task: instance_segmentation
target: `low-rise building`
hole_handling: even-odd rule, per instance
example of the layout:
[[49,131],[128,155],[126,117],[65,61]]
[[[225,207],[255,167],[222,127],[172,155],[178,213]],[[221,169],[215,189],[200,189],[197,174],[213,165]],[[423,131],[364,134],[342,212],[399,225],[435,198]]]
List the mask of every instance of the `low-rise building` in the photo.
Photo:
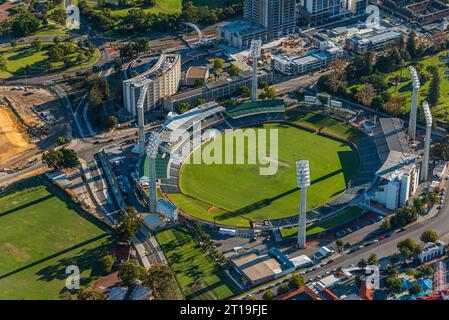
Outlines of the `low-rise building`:
[[245,284],[251,286],[255,286],[278,278],[295,270],[295,265],[277,249],[273,248],[261,253],[253,252],[243,254],[232,258],[231,262],[236,272],[243,277]]
[[419,260],[423,263],[430,261],[444,254],[445,244],[445,243],[439,240],[437,242],[433,243],[428,243],[423,247],[422,251],[418,256]]
[[283,55],[278,55],[273,58],[273,66],[275,70],[287,75],[294,75],[303,74],[308,72],[322,69],[328,66],[333,61],[344,58],[344,49],[329,42],[321,44],[321,49],[310,52],[303,56],[295,56],[291,57]]
[[347,45],[348,49],[356,53],[361,54],[371,51],[378,51],[382,50],[392,43],[400,39],[402,33],[396,30],[382,28],[380,29],[372,29],[372,31],[361,34],[362,33],[355,34],[347,40]]
[[210,75],[209,68],[205,67],[203,67],[191,66],[187,71],[185,75],[185,85],[188,86],[193,86],[202,85],[206,82]]

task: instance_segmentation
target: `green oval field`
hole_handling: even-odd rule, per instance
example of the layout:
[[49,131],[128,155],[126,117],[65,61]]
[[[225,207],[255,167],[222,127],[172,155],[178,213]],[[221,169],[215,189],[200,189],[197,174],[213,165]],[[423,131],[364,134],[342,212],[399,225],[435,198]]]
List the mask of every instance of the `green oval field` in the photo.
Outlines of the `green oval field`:
[[[212,222],[216,216],[216,223],[238,226],[248,226],[250,219],[256,221],[297,215],[299,204],[299,191],[296,186],[295,161],[303,159],[310,160],[311,180],[312,185],[308,188],[307,205],[308,210],[319,207],[334,199],[346,189],[348,182],[356,176],[360,165],[357,151],[349,144],[338,141],[285,124],[266,124],[254,130],[267,129],[273,129],[278,131],[278,155],[277,159],[278,167],[276,174],[264,176],[259,174],[260,164],[184,164],[181,169],[179,183],[182,194],[170,194],[169,198],[183,211],[195,217]],[[212,143],[206,143],[192,154],[190,159],[210,146]],[[219,140],[224,140],[220,135]]]

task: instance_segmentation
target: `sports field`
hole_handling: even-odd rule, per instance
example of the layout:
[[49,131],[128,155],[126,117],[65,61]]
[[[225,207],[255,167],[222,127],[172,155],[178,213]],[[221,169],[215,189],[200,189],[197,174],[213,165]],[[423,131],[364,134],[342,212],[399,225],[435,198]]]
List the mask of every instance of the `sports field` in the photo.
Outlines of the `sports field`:
[[18,184],[14,190],[0,196],[0,299],[58,299],[61,291],[65,288],[66,266],[75,265],[79,267],[81,274],[81,285],[86,285],[92,282],[98,275],[97,260],[107,254],[112,241],[109,233],[88,216],[84,217],[75,210],[74,203],[63,201],[61,191],[46,186],[36,179]]
[[238,293],[239,289],[226,274],[209,260],[200,247],[185,228],[181,227],[174,228],[157,233],[156,237],[162,248],[181,288],[186,298],[189,300],[197,299],[202,300],[212,300],[224,299]]
[[[285,124],[264,124],[263,129],[274,129],[278,131],[278,159],[271,158],[268,153],[266,160],[277,163],[278,167],[276,174],[263,176],[259,174],[259,168],[267,166],[258,164],[184,164],[181,169],[179,183],[181,191],[186,196],[169,195],[170,199],[184,211],[195,217],[212,222],[215,216],[217,223],[242,226],[249,226],[249,219],[258,221],[295,215],[298,209],[299,193],[296,183],[295,162],[302,159],[310,160],[311,176],[311,185],[308,190],[308,210],[321,206],[333,199],[346,189],[347,183],[356,176],[359,166],[359,160],[357,152],[351,145],[344,143]],[[193,156],[208,147],[207,143],[194,152]],[[248,150],[246,142],[244,150]],[[261,128],[255,128],[256,132]],[[218,139],[222,140],[221,135]]]
[[[356,207],[349,207],[337,215],[328,219],[318,222],[314,223],[307,227],[306,235],[311,235],[329,230],[330,229],[343,225],[352,221],[356,219],[362,215],[363,209]],[[298,227],[292,227],[294,228],[281,229],[281,235],[285,238],[297,237]]]

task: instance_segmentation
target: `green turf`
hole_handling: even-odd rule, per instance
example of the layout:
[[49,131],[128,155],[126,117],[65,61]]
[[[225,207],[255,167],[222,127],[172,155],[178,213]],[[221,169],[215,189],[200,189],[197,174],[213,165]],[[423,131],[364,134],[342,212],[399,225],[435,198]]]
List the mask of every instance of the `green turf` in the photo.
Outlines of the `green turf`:
[[[358,207],[349,207],[337,215],[325,220],[318,222],[314,223],[307,227],[307,235],[312,235],[318,233],[343,225],[356,219],[362,215],[363,210]],[[281,229],[281,235],[285,238],[297,237],[298,228],[296,227],[291,228]]]
[[[46,70],[46,62],[48,59],[46,47],[44,47],[50,43],[43,43],[43,50],[36,52],[29,44],[23,45],[18,45],[14,48],[12,47],[2,48],[0,51],[7,60],[7,71],[0,72],[0,78],[8,78],[16,76],[32,75],[35,76],[41,75],[57,71],[65,71],[76,70],[93,66],[100,58],[99,54],[96,50],[91,59],[83,63],[74,65],[74,66],[67,68],[62,62],[54,63],[52,69]],[[30,66],[30,73],[26,75],[26,66]],[[75,60],[76,53],[71,57]]]
[[[179,185],[183,193],[226,211],[220,218],[221,223],[234,226],[236,217],[244,217],[258,221],[295,215],[298,209],[299,191],[296,186],[295,161],[302,159],[310,160],[311,176],[312,185],[308,188],[308,211],[321,206],[333,199],[346,189],[347,183],[358,173],[359,161],[357,153],[350,145],[296,128],[288,125],[278,124],[265,124],[264,129],[277,129],[279,137],[279,164],[277,174],[268,176],[260,176],[258,164],[211,164],[184,164],[181,169]],[[212,222],[214,216],[207,209],[187,211],[190,215]],[[181,207],[190,206],[180,202],[175,197],[173,202]],[[194,152],[199,153],[207,144]],[[238,223],[249,224],[245,219]],[[182,198],[184,203],[187,198]]]
[[99,257],[107,254],[112,240],[109,234],[99,226],[95,224],[95,220],[80,215],[46,186],[34,180],[20,184],[14,192],[0,196],[0,299],[58,299],[60,292],[64,287],[66,277],[65,270],[68,265],[77,265],[81,272],[81,284],[86,285],[90,283],[97,277],[99,269],[97,263]]
[[210,261],[199,246],[185,228],[181,227],[174,228],[157,233],[156,237],[162,248],[181,288],[184,294],[188,300],[198,299],[201,300],[215,300],[224,299],[234,294],[238,293],[238,288],[227,275]]

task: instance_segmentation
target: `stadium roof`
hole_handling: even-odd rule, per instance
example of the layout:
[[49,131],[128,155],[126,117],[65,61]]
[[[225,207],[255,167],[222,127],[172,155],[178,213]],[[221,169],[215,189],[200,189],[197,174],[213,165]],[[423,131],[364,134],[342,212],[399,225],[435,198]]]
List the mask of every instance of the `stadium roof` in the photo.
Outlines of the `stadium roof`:
[[226,109],[215,102],[210,102],[192,109],[180,115],[175,114],[173,113],[164,123],[164,127],[169,130],[174,131],[179,131],[181,134],[186,131],[192,127],[194,123],[199,122],[208,117],[215,114],[225,110]]
[[386,179],[388,179],[394,176],[396,171],[401,169],[415,162],[417,157],[410,148],[407,135],[405,133],[402,120],[395,118],[380,118],[378,123],[374,129],[373,133],[380,159],[382,162],[382,166],[376,173],[376,175]]
[[285,112],[285,108],[284,101],[280,99],[276,100],[265,100],[245,102],[239,105],[233,106],[226,109],[226,113],[232,118],[235,119],[246,116],[252,114],[266,113],[279,112]]

